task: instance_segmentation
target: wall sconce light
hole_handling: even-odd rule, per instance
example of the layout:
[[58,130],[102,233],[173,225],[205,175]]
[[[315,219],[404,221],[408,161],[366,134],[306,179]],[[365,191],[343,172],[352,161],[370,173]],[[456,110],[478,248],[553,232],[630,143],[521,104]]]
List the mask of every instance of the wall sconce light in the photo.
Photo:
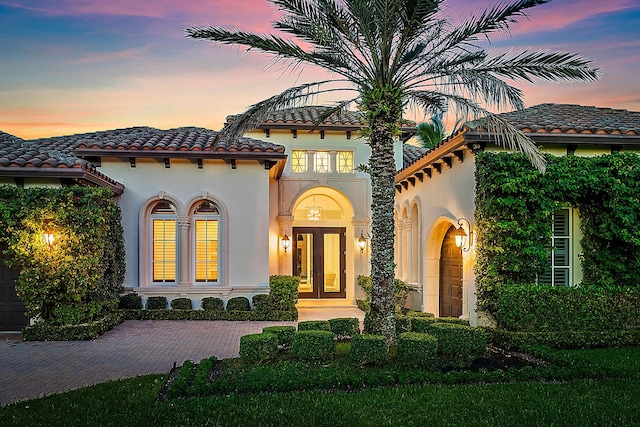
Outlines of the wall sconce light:
[[[457,247],[462,249],[464,252],[468,252],[472,243],[473,239],[473,232],[469,220],[463,217],[456,220],[459,226],[456,230],[454,235],[455,239],[455,243]],[[466,227],[469,231],[468,235],[463,225],[464,222],[466,222]]]
[[53,232],[50,227],[50,222],[49,220],[45,220],[45,230],[43,234],[43,238],[45,242],[49,247],[50,248],[52,248],[55,238]]
[[357,241],[358,248],[360,249],[362,255],[367,247],[367,240],[371,238],[369,236],[365,237],[363,233],[365,232],[362,230],[361,229],[361,234]]
[[281,243],[285,253],[286,253],[289,248],[291,243],[290,240],[290,239],[286,233],[285,233],[283,237],[281,239]]

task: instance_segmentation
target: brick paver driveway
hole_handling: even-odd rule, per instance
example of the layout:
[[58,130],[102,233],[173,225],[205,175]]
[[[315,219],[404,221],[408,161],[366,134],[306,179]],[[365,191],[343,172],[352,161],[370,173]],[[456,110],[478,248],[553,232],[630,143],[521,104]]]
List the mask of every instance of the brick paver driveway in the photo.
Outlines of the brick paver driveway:
[[179,365],[188,359],[198,362],[202,359],[214,355],[219,358],[237,357],[239,350],[239,342],[242,335],[260,332],[264,326],[289,324],[294,326],[296,322],[184,321],[127,321],[93,341],[48,342],[25,342],[5,336],[0,343],[0,406],[15,401],[33,398],[111,380],[153,373],[167,373],[175,362]]

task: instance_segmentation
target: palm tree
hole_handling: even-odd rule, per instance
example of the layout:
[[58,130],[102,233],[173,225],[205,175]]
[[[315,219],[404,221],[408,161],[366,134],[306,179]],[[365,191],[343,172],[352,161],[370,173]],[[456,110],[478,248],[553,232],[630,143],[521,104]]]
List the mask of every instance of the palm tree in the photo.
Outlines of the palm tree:
[[310,64],[328,70],[330,76],[325,80],[298,85],[253,105],[222,131],[226,137],[233,138],[254,127],[275,110],[302,105],[320,95],[354,93],[328,106],[318,123],[356,102],[361,112],[364,125],[362,132],[372,150],[368,168],[372,185],[372,219],[371,264],[372,287],[371,308],[365,320],[367,332],[385,335],[390,343],[395,339],[393,292],[394,288],[394,179],[396,172],[393,151],[394,137],[399,133],[403,110],[408,106],[421,108],[426,114],[437,115],[452,110],[457,116],[467,119],[485,117],[487,127],[500,137],[500,143],[506,147],[524,152],[538,169],[545,170],[544,159],[533,143],[513,126],[487,110],[524,109],[521,91],[504,80],[533,82],[535,78],[552,81],[595,80],[599,71],[590,67],[590,61],[576,54],[528,50],[489,55],[477,42],[497,32],[505,32],[526,9],[545,3],[549,0],[516,0],[509,4],[500,4],[471,16],[455,27],[442,11],[443,0],[269,0],[281,11],[273,23],[275,29],[289,34],[285,37],[275,34],[264,35],[218,27],[192,27],[185,30],[188,37],[241,46],[273,55],[275,62],[282,60],[291,69]]

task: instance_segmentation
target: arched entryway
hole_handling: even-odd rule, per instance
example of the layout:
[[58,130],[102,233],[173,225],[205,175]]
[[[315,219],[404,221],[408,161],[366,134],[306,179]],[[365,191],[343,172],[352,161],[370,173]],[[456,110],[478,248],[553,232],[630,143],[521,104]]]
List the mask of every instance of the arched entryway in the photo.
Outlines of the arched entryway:
[[452,224],[449,228],[443,240],[441,250],[440,261],[439,314],[440,317],[458,317],[462,315],[463,285],[462,286],[463,272],[463,260],[461,250],[456,246],[454,237],[456,228]]

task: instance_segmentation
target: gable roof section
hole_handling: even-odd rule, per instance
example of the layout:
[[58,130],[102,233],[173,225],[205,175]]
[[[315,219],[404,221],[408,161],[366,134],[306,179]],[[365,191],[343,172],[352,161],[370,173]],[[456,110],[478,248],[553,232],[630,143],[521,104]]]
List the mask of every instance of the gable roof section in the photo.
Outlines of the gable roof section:
[[122,184],[97,171],[94,165],[83,159],[74,156],[63,149],[53,146],[42,146],[33,142],[29,142],[0,131],[0,176],[7,176],[15,178],[36,177],[63,179],[74,179],[91,183],[97,185],[110,188],[117,194],[121,194],[125,188]]
[[[498,115],[506,119],[532,139],[535,143],[547,146],[556,145],[576,146],[581,145],[610,145],[612,150],[634,145],[640,146],[640,113],[621,109],[602,108],[569,104],[542,104],[521,110]],[[433,170],[440,172],[443,165],[451,167],[455,158],[463,162],[466,152],[473,152],[484,147],[488,143],[494,143],[496,136],[487,130],[483,118],[466,124],[464,128],[439,144],[411,163],[405,163],[404,168],[397,173],[395,180],[397,189],[407,188],[407,182],[415,182],[415,177],[430,175]]]

